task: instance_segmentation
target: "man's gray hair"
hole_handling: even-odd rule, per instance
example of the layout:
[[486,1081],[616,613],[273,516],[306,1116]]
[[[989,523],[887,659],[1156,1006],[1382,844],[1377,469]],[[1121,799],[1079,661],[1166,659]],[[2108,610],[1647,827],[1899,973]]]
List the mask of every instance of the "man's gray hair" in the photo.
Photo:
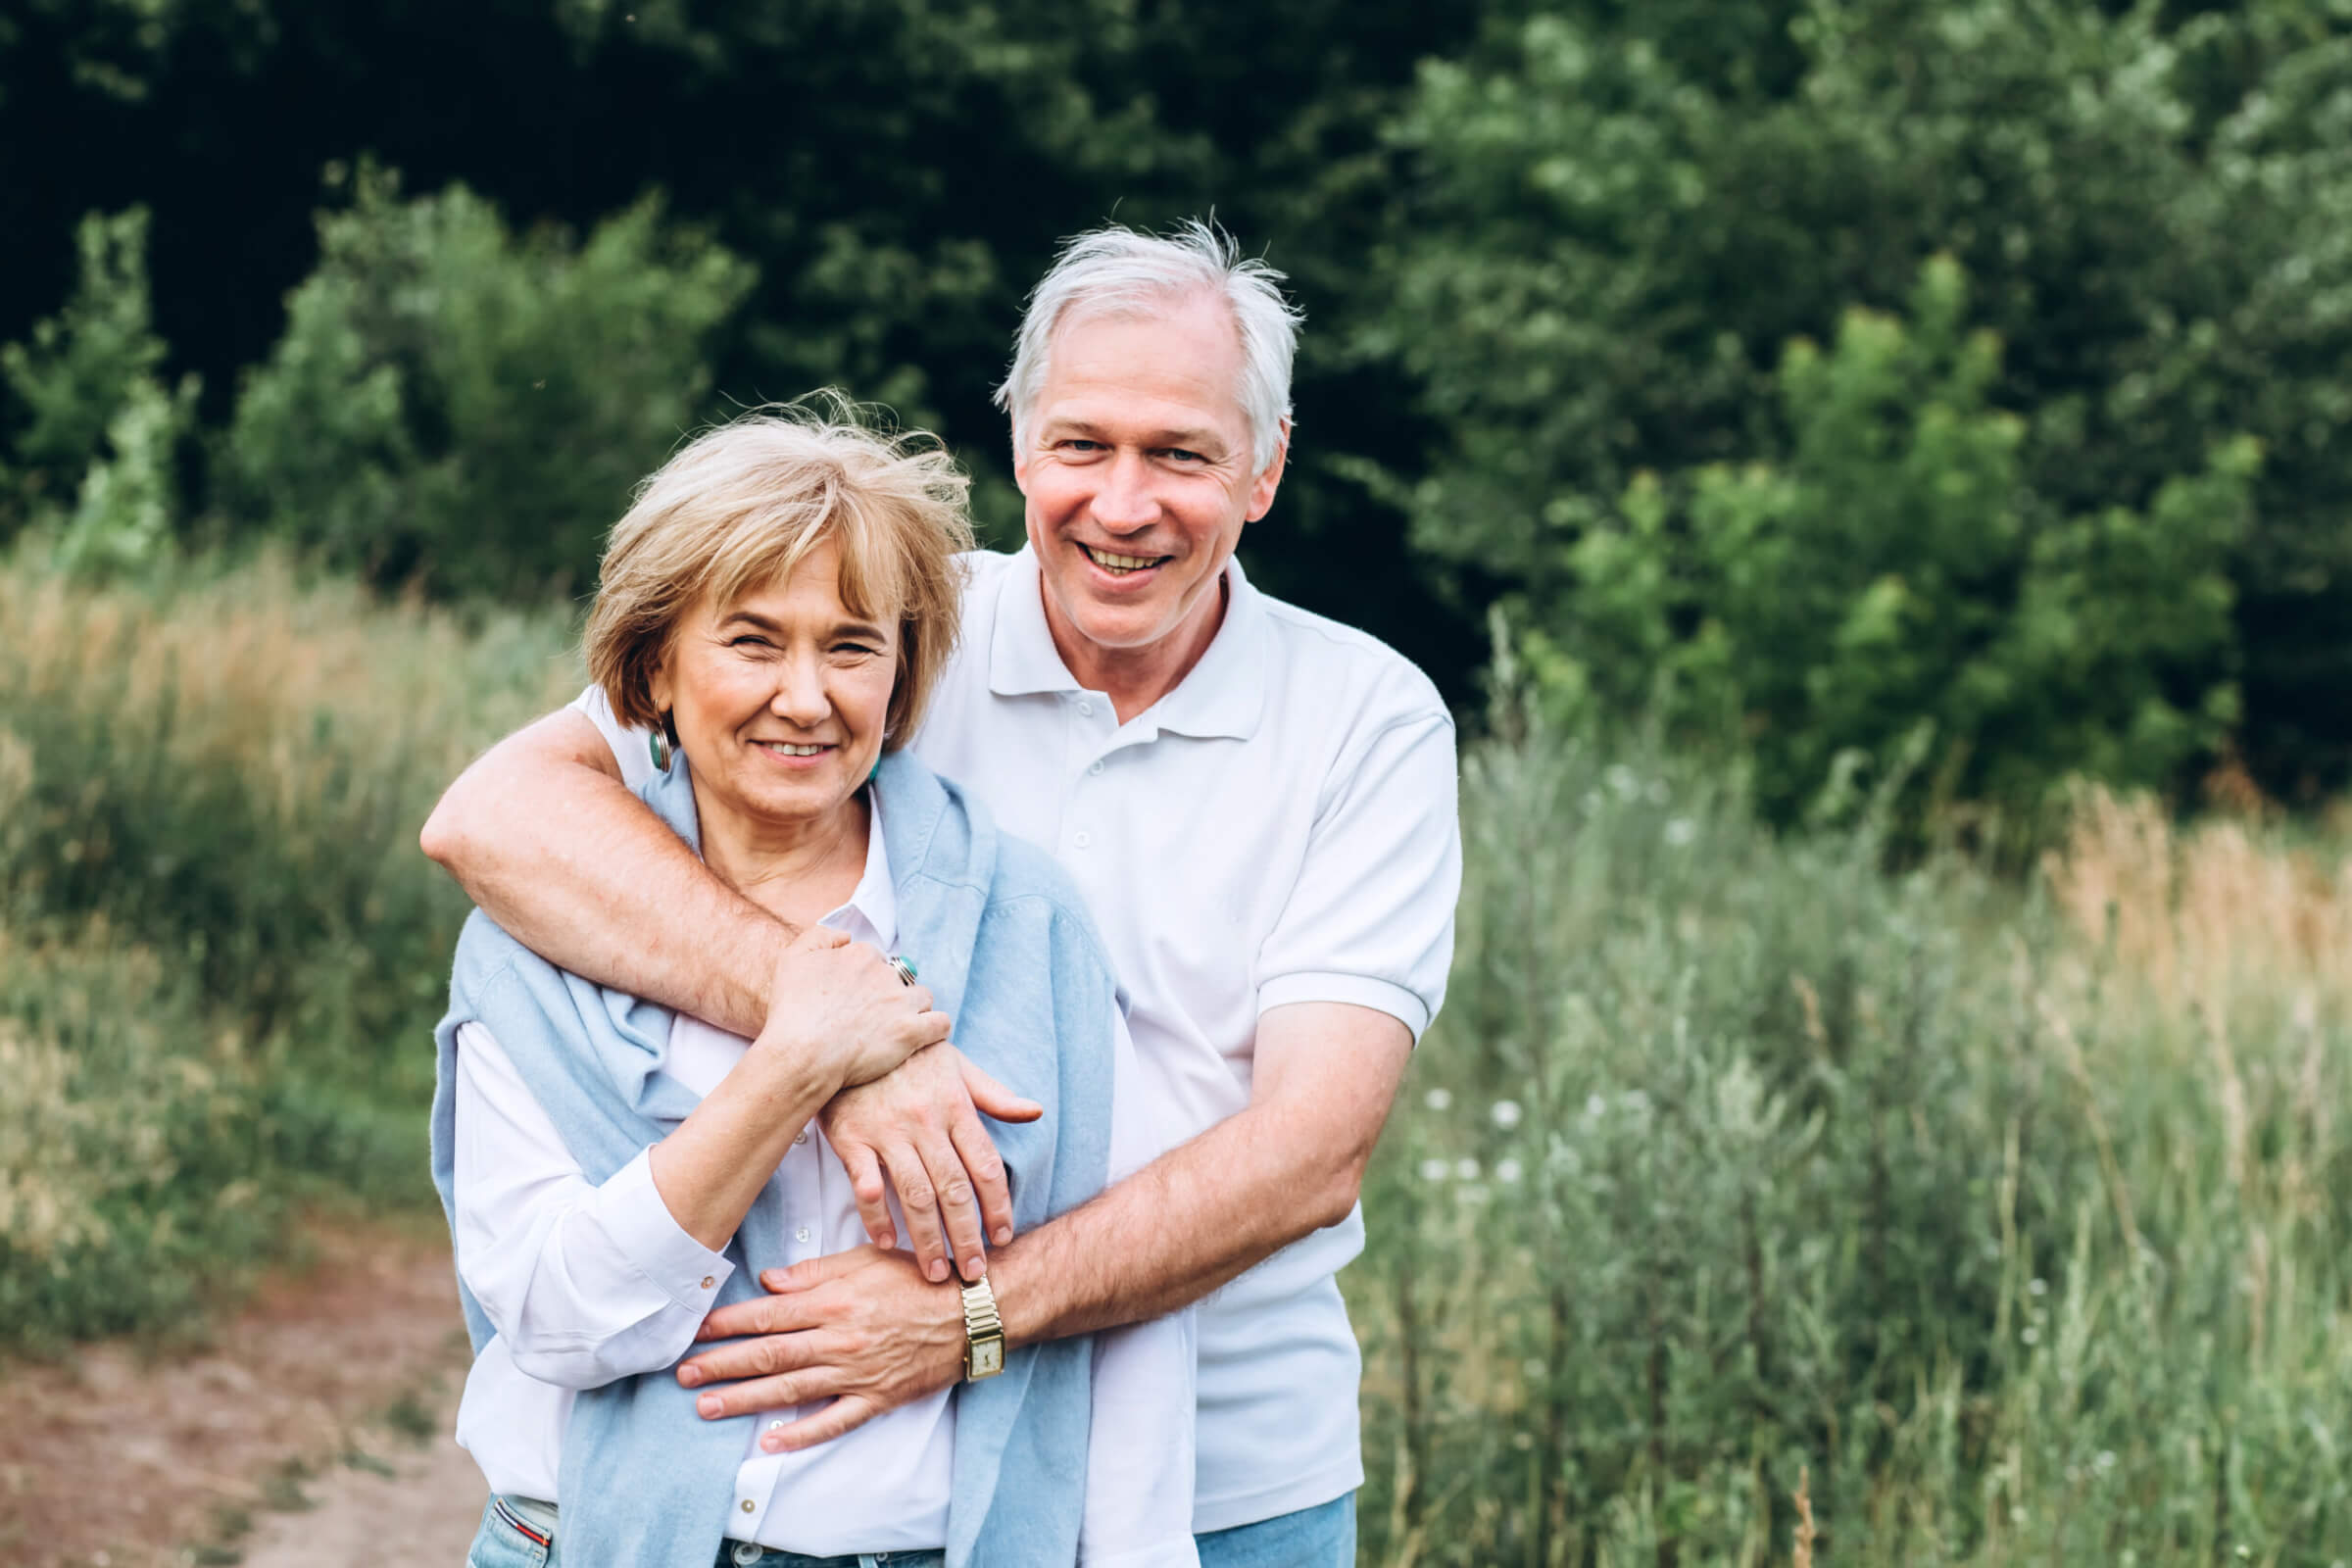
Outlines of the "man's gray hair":
[[1010,413],[1015,453],[1024,450],[1029,418],[1044,386],[1054,336],[1065,321],[1079,316],[1152,317],[1187,299],[1207,293],[1221,299],[1232,313],[1245,356],[1238,396],[1251,432],[1254,473],[1272,464],[1291,409],[1290,383],[1301,314],[1280,292],[1286,274],[1260,260],[1243,257],[1230,233],[1198,220],[1186,220],[1165,236],[1145,233],[1114,223],[1071,238],[1029,298],[1008,374],[994,394],[997,405]]

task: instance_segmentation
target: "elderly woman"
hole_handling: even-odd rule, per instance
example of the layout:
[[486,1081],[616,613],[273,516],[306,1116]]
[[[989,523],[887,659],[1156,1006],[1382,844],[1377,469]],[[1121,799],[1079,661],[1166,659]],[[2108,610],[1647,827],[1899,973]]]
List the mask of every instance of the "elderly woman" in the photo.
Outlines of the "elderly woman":
[[[964,481],[936,448],[869,433],[838,412],[753,416],[702,436],[648,480],[612,536],[585,642],[591,672],[619,715],[654,729],[658,773],[644,798],[724,880],[808,934],[779,961],[768,1027],[751,1041],[554,968],[476,912],[459,944],[433,1116],[434,1174],[448,1212],[474,1352],[457,1430],[494,1493],[468,1562],[644,1566],[1191,1564],[1193,1373],[1189,1318],[1005,1352],[984,1281],[961,1287],[970,1341],[965,1383],[814,1446],[787,1452],[778,1432],[808,1408],[706,1422],[671,1373],[712,1306],[752,1297],[761,1272],[860,1244],[864,1234],[849,1176],[811,1118],[841,1089],[873,1079],[947,1033],[946,1008],[966,1056],[1045,1105],[1041,1119],[999,1136],[1022,1228],[1075,1204],[1160,1151],[1139,1088],[1113,978],[1076,897],[1045,855],[998,835],[978,806],[902,752],[956,636]],[[891,953],[912,983],[888,997],[846,983],[845,964],[877,962]]]

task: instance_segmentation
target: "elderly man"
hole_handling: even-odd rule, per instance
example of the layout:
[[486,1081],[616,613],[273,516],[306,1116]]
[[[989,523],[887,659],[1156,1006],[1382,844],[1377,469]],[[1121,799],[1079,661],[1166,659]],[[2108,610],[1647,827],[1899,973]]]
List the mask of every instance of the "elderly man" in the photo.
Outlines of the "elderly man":
[[[1132,1034],[1177,1148],[1087,1205],[1014,1239],[1001,1166],[973,1108],[1010,1119],[1036,1112],[941,1045],[829,1106],[820,1127],[851,1174],[874,1246],[769,1277],[769,1297],[713,1313],[702,1337],[724,1343],[679,1367],[709,1416],[827,1402],[762,1438],[773,1448],[817,1443],[965,1373],[972,1291],[988,1292],[1012,1345],[1136,1322],[1200,1300],[1197,1528],[1204,1565],[1352,1562],[1359,1360],[1334,1275],[1361,1250],[1360,1179],[1413,1046],[1443,998],[1459,874],[1452,722],[1427,678],[1377,640],[1259,594],[1232,557],[1243,528],[1271,508],[1287,458],[1296,318],[1271,271],[1197,222],[1164,239],[1111,226],[1072,241],[1032,296],[1004,388],[1029,542],[1019,555],[972,557],[958,648],[915,746],[926,763],[968,786],[1009,830],[1052,850],[1086,893],[1130,996]],[[506,928],[561,965],[749,1034],[763,1023],[773,953],[792,933],[712,880],[623,785],[649,768],[646,737],[621,730],[592,697],[506,740],[456,783],[426,827],[425,846]],[[898,1253],[886,1176],[914,1252]],[[871,954],[866,984],[899,983]]]

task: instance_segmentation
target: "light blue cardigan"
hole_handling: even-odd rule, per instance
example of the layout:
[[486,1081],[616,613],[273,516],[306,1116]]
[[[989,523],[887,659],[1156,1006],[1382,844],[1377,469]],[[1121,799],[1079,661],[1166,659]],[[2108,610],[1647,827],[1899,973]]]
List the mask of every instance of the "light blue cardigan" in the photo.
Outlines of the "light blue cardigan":
[[[1017,1229],[1024,1232],[1099,1192],[1106,1177],[1111,1114],[1113,977],[1080,900],[1048,857],[1018,840],[1001,838],[983,808],[902,751],[885,760],[875,782],[899,914],[901,947],[956,1024],[956,1046],[992,1075],[1046,1105],[1040,1121],[992,1129],[1009,1171]],[[673,1016],[666,1009],[556,969],[476,910],[457,945],[450,1012],[436,1030],[440,1064],[430,1131],[434,1180],[454,1224],[454,1061],[459,1026],[477,1020],[497,1039],[593,1184],[604,1182],[693,1109],[697,1098],[662,1068]],[[562,1551],[578,1568],[709,1568],[720,1547],[752,1416],[705,1422],[667,1367],[578,1393],[565,1434],[559,1481]],[[950,1568],[1034,1568],[1076,1561],[1091,1418],[1091,1341],[1074,1337],[1011,1353],[1000,1377],[958,1388],[947,1555]],[[780,1198],[771,1180],[725,1250],[736,1268],[718,1300],[752,1298],[761,1269],[783,1265]],[[640,794],[699,853],[698,821],[686,767],[678,764]],[[461,1280],[466,1318],[477,1356],[496,1332]]]

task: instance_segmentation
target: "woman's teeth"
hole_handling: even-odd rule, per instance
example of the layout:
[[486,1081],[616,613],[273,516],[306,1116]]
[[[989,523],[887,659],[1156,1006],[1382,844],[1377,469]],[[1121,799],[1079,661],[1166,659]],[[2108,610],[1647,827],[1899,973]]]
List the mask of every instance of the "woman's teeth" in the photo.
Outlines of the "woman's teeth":
[[1113,572],[1124,573],[1150,568],[1163,563],[1167,557],[1139,557],[1112,554],[1090,547],[1082,546],[1092,562]]
[[820,745],[797,745],[785,743],[756,743],[779,756],[800,758],[814,756],[831,748]]

